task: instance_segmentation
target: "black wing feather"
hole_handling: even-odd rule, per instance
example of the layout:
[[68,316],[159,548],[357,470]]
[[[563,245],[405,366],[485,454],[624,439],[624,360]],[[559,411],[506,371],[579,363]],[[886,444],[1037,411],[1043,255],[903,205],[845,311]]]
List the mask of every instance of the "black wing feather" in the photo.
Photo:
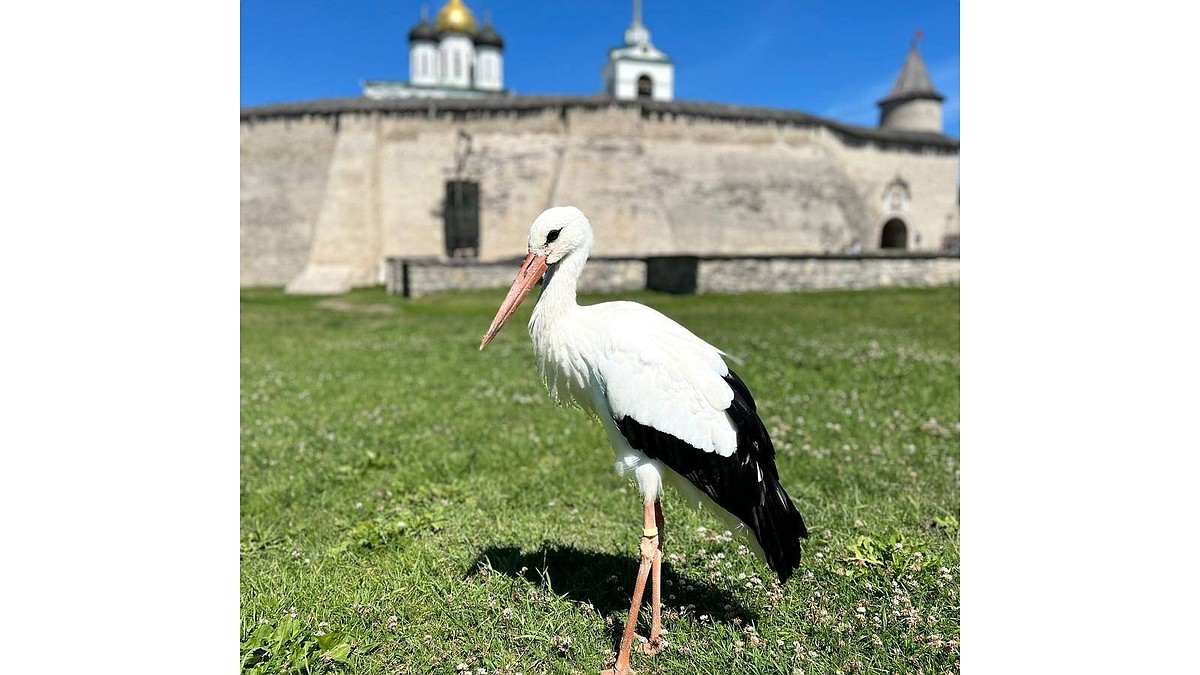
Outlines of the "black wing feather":
[[748,388],[738,375],[730,369],[728,373],[724,378],[734,392],[735,396],[735,401],[739,398],[745,402],[750,410],[756,412],[756,404]]
[[737,429],[738,445],[735,455],[726,457],[699,449],[671,434],[640,423],[629,415],[614,421],[629,444],[651,458],[661,461],[694,485],[721,507],[736,517],[751,530],[765,553],[768,566],[779,575],[780,581],[786,581],[799,565],[801,550],[800,538],[808,538],[808,532],[798,511],[779,481],[774,448],[765,427],[757,414],[754,400],[744,382],[731,369],[725,379],[735,395],[726,412]]

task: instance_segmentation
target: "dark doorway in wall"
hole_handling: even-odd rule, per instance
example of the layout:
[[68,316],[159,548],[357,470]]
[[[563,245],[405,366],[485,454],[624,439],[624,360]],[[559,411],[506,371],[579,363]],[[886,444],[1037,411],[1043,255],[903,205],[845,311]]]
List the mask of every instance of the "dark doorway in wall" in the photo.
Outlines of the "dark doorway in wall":
[[446,250],[448,257],[477,257],[479,245],[479,182],[461,180],[447,181],[444,209],[444,217]]
[[885,224],[882,231],[880,247],[883,249],[896,249],[903,250],[907,248],[907,229],[903,221],[899,219],[892,219]]
[[653,91],[653,86],[652,79],[647,75],[641,75],[637,81],[637,98],[647,100],[652,99]]

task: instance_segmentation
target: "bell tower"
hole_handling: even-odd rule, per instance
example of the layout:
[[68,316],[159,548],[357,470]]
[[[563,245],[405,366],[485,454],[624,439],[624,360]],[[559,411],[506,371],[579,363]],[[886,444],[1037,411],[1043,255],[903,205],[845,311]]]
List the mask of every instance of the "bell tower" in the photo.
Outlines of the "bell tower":
[[666,54],[652,45],[650,33],[642,22],[642,11],[641,0],[634,0],[632,22],[625,32],[623,46],[609,50],[608,61],[603,71],[604,87],[607,94],[619,100],[641,100],[671,101],[674,97],[673,64]]

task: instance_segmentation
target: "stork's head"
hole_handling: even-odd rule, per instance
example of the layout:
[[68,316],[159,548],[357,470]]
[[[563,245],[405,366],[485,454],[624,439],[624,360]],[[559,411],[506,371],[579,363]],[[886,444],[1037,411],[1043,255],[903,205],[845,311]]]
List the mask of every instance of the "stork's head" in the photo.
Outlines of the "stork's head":
[[548,209],[538,216],[531,226],[528,243],[528,254],[545,258],[546,264],[552,266],[574,251],[579,250],[590,251],[593,241],[593,234],[588,220],[578,208],[571,206],[561,206]]
[[593,234],[588,220],[578,208],[571,206],[561,206],[548,209],[538,216],[531,225],[528,242],[528,254],[524,260],[514,282],[480,345],[480,350],[487,346],[512,315],[531,290],[550,268],[575,252],[585,257],[592,250]]

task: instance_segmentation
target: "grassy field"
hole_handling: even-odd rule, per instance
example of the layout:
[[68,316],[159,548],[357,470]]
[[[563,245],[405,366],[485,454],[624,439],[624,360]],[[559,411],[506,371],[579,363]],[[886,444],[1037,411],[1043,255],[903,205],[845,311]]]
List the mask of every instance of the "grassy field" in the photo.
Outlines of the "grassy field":
[[[503,295],[503,290],[403,301],[371,289],[333,300],[288,297],[277,291],[242,291],[241,626],[243,672],[459,673],[595,673],[612,663],[636,568],[642,509],[635,486],[614,474],[612,452],[601,426],[578,410],[554,408],[536,374],[525,324],[533,303],[529,301],[485,353],[476,348]],[[669,647],[655,658],[634,654],[633,667],[642,673],[939,673],[959,671],[959,293],[956,288],[721,297],[623,296],[654,306],[741,361],[735,368],[752,390],[777,449],[780,474],[812,531],[800,570],[785,587],[714,518],[665,496],[664,620]]]

